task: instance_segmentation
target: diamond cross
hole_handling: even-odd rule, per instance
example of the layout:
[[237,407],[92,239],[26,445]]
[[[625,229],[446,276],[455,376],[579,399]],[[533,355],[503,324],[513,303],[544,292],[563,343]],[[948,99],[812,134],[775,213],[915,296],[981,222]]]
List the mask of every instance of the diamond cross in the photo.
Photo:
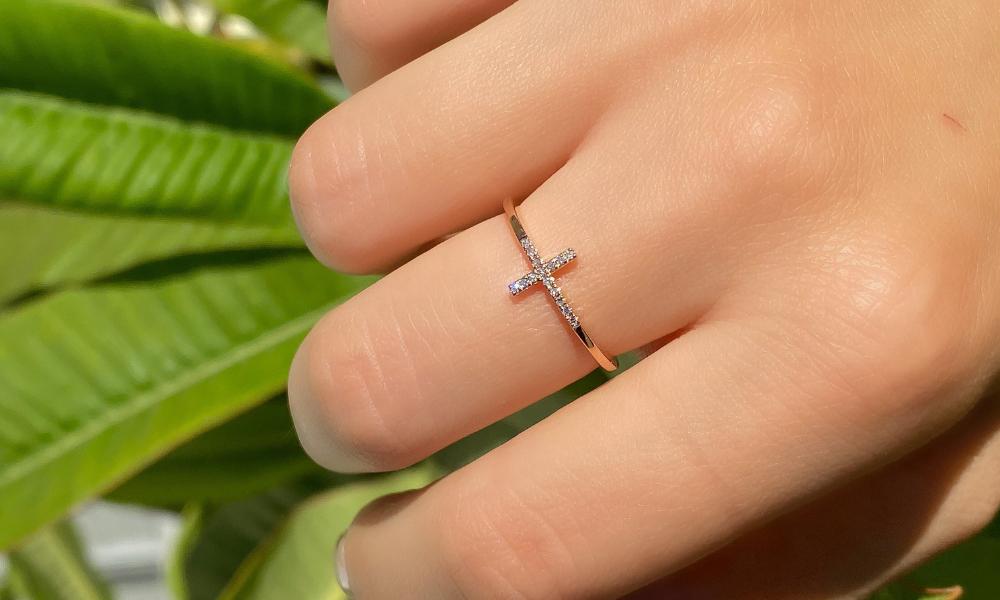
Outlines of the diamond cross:
[[571,248],[563,251],[548,261],[543,261],[529,238],[525,235],[519,235],[519,241],[532,266],[531,271],[508,285],[509,290],[514,297],[537,283],[542,283],[571,327],[575,329],[579,327],[579,320],[564,297],[553,274],[557,270],[563,267],[576,258],[576,252]]

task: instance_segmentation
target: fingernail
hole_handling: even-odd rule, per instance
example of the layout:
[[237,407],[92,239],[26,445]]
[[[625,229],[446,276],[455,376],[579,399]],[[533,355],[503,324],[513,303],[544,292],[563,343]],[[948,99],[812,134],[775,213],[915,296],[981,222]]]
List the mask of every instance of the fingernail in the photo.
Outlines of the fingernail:
[[349,578],[346,566],[345,553],[345,543],[346,532],[340,536],[337,544],[335,553],[336,571],[336,577],[339,585],[348,598],[353,598],[350,586]]

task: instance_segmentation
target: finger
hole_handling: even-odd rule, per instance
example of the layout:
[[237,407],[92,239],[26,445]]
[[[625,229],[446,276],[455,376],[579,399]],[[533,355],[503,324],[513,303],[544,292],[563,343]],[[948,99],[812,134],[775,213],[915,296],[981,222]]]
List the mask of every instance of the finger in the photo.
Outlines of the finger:
[[903,460],[818,500],[752,533],[690,567],[635,594],[632,598],[674,598],[680,600],[703,598],[797,600],[868,597],[874,590],[952,545],[980,531],[1000,509],[1000,402],[994,397],[943,438]]
[[449,40],[467,31],[512,4],[515,0],[423,0],[407,2],[392,2],[384,0],[330,0],[328,17],[331,45],[339,74],[351,89],[358,90]]
[[[531,268],[504,218],[499,216],[451,238],[392,273],[324,318],[307,337],[293,363],[289,386],[290,400],[304,446],[318,462],[338,471],[383,470],[403,467],[574,381],[596,365],[540,285],[512,298],[506,286]],[[578,258],[556,274],[561,289],[592,339],[606,352],[619,353],[653,341],[694,321],[720,294],[740,260],[751,255],[736,244],[742,224],[710,206],[747,204],[746,189],[731,185],[724,176],[705,178],[678,159],[678,169],[660,173],[642,186],[609,166],[620,146],[600,145],[602,151],[583,151],[524,202],[520,209],[523,223],[543,257],[548,258],[572,246]],[[633,191],[628,206],[605,202],[625,185]],[[654,200],[660,189],[685,190],[669,205]],[[688,145],[690,159],[714,169],[712,158]],[[713,231],[735,243],[720,245],[703,231]]]
[[[654,127],[641,118],[649,106],[641,101],[608,117],[608,126],[592,134],[571,160],[524,202],[521,209],[525,226],[544,257],[573,246],[579,258],[558,275],[564,292],[591,337],[607,352],[620,353],[666,336],[697,320],[737,278],[751,277],[750,266],[772,247],[755,242],[770,233],[786,238],[790,211],[816,226],[804,203],[823,177],[764,147],[738,134],[742,127],[757,141],[763,127],[741,114],[728,120],[699,110],[718,90],[687,79],[699,71],[682,69],[668,88],[683,91],[686,100]],[[399,269],[323,319],[305,341],[294,362],[290,380],[290,400],[304,445],[317,460],[335,471],[384,470],[406,465],[568,384],[594,366],[543,291],[532,291],[511,299],[505,287],[528,269],[524,256],[501,217],[462,232]],[[791,93],[779,81],[767,89],[774,101],[753,93],[773,125],[775,103]],[[795,128],[771,125],[779,139]],[[774,251],[793,254],[792,243],[786,242]],[[771,266],[778,261],[773,257],[760,261]],[[635,168],[624,171],[616,165],[627,163]],[[743,212],[754,206],[752,219]]]
[[[306,242],[319,259],[341,271],[368,272],[384,269],[426,243],[497,214],[503,197],[523,198],[561,166],[590,127],[609,92],[599,73],[579,65],[589,59],[578,46],[568,43],[560,27],[540,27],[538,31],[552,31],[527,41],[506,34],[528,20],[553,21],[557,15],[516,5],[470,35],[461,37],[421,58],[352,97],[315,123],[298,142],[290,166],[289,183],[295,215]],[[524,55],[542,47],[546,51],[546,61],[524,60]]]
[[[346,565],[359,597],[396,597],[405,591],[419,597],[483,596],[488,597],[617,597],[678,569],[808,499],[894,458],[960,418],[973,400],[950,387],[954,381],[977,381],[980,373],[963,372],[947,359],[959,353],[949,326],[927,330],[915,341],[911,319],[927,308],[918,281],[909,294],[896,296],[892,288],[864,319],[873,329],[858,329],[835,318],[806,328],[766,313],[766,304],[754,305],[740,318],[723,306],[705,322],[616,379],[464,469],[441,481],[398,511],[362,517],[345,538]],[[879,332],[877,344],[869,337],[871,331]]]

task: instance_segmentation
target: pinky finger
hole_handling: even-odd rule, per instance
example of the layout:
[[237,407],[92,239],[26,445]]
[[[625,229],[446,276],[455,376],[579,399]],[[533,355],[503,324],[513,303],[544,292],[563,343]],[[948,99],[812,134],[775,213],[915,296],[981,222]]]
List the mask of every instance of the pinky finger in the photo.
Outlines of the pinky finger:
[[[786,600],[861,598],[943,550],[978,532],[994,518],[1000,504],[1000,402],[989,401],[949,434],[911,456],[796,511],[739,540],[681,572],[634,594],[630,600],[669,598],[713,598]],[[941,586],[962,582],[940,581]]]

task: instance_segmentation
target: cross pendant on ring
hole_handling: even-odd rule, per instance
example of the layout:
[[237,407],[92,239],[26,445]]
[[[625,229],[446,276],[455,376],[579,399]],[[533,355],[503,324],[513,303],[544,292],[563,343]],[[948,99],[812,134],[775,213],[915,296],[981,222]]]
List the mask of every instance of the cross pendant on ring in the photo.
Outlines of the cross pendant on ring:
[[575,329],[579,326],[579,320],[565,299],[553,273],[576,258],[576,252],[571,248],[563,251],[553,258],[547,261],[542,260],[530,239],[526,235],[519,240],[532,266],[532,270],[524,276],[509,284],[508,288],[512,295],[516,296],[528,288],[538,283],[542,283],[571,327]]

